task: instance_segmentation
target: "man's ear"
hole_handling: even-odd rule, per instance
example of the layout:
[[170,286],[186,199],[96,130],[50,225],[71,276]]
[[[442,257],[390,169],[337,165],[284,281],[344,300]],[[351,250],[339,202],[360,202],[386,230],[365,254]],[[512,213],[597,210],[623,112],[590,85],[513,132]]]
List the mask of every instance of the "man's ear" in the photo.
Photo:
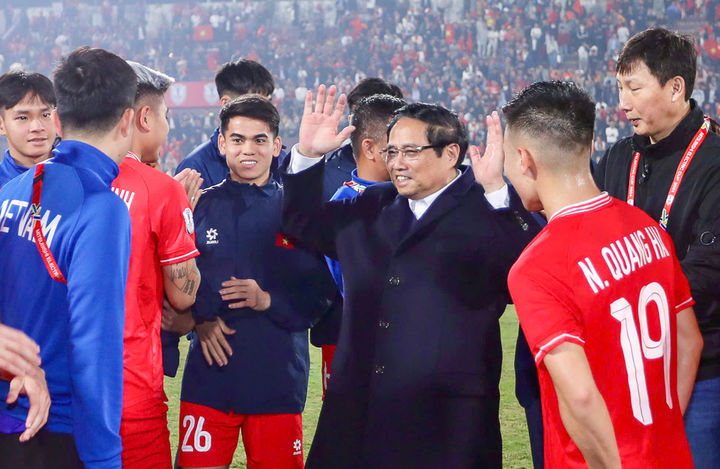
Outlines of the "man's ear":
[[53,122],[56,130],[57,135],[62,138],[63,137],[62,132],[62,125],[57,110],[55,110],[52,114],[53,118]]
[[678,102],[685,102],[685,97],[686,85],[684,79],[680,76],[676,76],[670,79],[669,84],[671,86],[672,94],[671,100],[673,103]]
[[227,95],[223,95],[220,99],[220,102],[221,108],[223,107],[233,99]]
[[518,152],[520,156],[520,162],[522,174],[535,180],[537,177],[537,167],[536,158],[528,148],[520,146],[522,147],[518,147]]
[[[369,160],[375,161],[379,155],[379,151],[375,148],[376,146],[375,141],[369,138],[366,138],[361,141],[361,147],[362,155]],[[361,155],[355,155],[359,157]]]
[[5,121],[4,116],[2,111],[0,111],[0,135],[5,135],[7,134],[5,126]]
[[129,108],[124,111],[122,116],[118,125],[118,129],[123,137],[126,137],[132,134],[133,129],[134,125],[134,108]]
[[450,160],[456,168],[458,159],[459,159],[460,147],[457,143],[453,143],[446,145],[443,151],[447,153]]
[[151,130],[149,121],[151,117],[148,115],[151,111],[150,107],[146,105],[143,105],[136,111],[135,116],[135,125],[138,130],[144,133],[150,132]]
[[282,149],[282,141],[280,136],[276,136],[273,142],[273,157],[278,157]]
[[226,155],[226,141],[224,136],[222,132],[220,132],[218,136],[218,149],[221,154]]

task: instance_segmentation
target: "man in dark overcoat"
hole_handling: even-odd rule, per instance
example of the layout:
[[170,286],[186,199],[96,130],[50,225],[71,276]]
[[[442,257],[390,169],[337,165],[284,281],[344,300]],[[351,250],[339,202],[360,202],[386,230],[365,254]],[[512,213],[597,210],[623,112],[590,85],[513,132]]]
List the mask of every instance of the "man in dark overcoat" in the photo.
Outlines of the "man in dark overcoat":
[[[388,145],[383,152],[392,181],[370,187],[359,198],[334,202],[322,202],[322,184],[324,167],[321,156],[341,144],[353,129],[337,130],[346,99],[342,94],[336,103],[334,86],[326,93],[321,85],[314,110],[311,92],[307,95],[298,144],[293,148],[285,184],[283,223],[286,233],[341,261],[346,292],[343,320],[329,387],[307,463],[309,469],[502,468],[501,441],[498,413],[502,352],[498,320],[509,299],[505,282],[511,265],[538,229],[514,192],[505,185],[499,169],[483,189],[472,170],[461,165],[468,147],[466,134],[456,115],[439,106],[417,103],[400,108],[388,128]],[[493,140],[501,123],[495,113],[485,157],[473,158],[478,175],[492,166],[500,149]],[[491,201],[499,195],[502,200],[496,210]]]

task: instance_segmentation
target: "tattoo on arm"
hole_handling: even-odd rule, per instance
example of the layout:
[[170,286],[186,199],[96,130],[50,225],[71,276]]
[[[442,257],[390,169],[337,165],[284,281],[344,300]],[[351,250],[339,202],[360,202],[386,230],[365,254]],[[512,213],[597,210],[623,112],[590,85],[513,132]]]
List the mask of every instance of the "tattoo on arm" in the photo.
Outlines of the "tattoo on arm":
[[171,279],[173,284],[178,290],[187,295],[194,297],[197,293],[199,272],[196,266],[194,264],[190,269],[187,262],[183,262],[183,263],[171,266]]

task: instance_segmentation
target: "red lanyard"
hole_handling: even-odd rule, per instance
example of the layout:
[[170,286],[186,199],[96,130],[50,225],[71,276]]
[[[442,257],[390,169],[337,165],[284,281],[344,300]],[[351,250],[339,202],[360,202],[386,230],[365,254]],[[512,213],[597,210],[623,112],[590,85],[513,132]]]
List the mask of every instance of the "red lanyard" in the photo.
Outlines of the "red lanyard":
[[50,275],[53,279],[63,283],[67,283],[53,255],[48,246],[47,241],[43,233],[40,212],[40,204],[44,175],[44,164],[35,165],[33,183],[32,202],[31,209],[33,221],[33,235],[36,245],[41,256]]
[[[710,127],[710,119],[705,116],[703,124],[692,139],[681,160],[678,166],[667,196],[665,202],[659,222],[662,228],[667,230],[668,221],[671,209],[674,203],[678,191],[686,171],[694,157],[697,150],[703,142],[707,135]],[[640,152],[635,151],[630,171],[629,181],[627,195],[627,203],[631,205],[635,204],[635,193],[636,179],[640,157]]]

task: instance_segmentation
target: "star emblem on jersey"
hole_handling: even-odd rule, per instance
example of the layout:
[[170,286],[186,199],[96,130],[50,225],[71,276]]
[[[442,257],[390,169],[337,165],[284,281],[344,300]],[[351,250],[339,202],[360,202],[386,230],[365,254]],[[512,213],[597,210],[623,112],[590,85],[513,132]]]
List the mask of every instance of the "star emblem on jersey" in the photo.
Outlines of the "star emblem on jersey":
[[209,228],[206,232],[206,240],[207,244],[218,244],[218,233],[217,229],[213,228]]
[[300,439],[296,439],[293,443],[293,447],[294,451],[293,455],[296,455],[301,454],[302,450],[302,443]]

